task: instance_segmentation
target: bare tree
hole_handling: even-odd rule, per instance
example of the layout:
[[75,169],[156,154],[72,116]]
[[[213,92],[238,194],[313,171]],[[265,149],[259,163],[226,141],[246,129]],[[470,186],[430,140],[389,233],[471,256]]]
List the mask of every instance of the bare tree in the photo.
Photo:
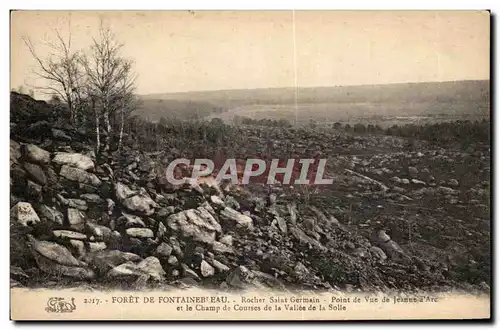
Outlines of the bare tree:
[[117,112],[120,111],[120,144],[123,131],[123,123],[127,106],[127,100],[133,97],[134,86],[135,78],[131,69],[132,63],[121,56],[121,51],[124,45],[117,42],[111,30],[101,22],[98,39],[94,38],[89,57],[85,55],[82,58],[82,63],[85,69],[86,77],[86,85],[94,101],[96,121],[96,130],[99,130],[99,117],[102,117],[103,121],[105,134],[104,149],[106,151],[110,150],[111,139],[114,132],[112,121]]
[[60,33],[56,29],[56,41],[44,43],[50,48],[49,56],[43,58],[38,55],[32,41],[28,38],[24,36],[23,40],[34,58],[37,61],[38,67],[34,72],[37,76],[44,79],[47,85],[43,86],[37,86],[38,89],[47,94],[56,95],[67,104],[70,114],[71,122],[74,126],[78,125],[76,113],[77,109],[82,98],[80,91],[83,74],[79,59],[80,54],[71,50],[71,33],[69,33],[68,39],[64,40]]

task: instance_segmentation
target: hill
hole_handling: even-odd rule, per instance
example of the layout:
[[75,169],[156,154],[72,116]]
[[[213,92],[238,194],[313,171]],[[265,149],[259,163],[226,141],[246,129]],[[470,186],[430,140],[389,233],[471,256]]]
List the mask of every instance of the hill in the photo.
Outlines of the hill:
[[[221,117],[233,117],[235,113],[252,117],[259,116],[274,118],[292,118],[296,107],[300,117],[308,116],[302,119],[335,120],[379,115],[390,116],[408,116],[444,114],[489,116],[490,85],[488,80],[471,80],[466,81],[411,83],[376,85],[299,88],[281,88],[207,91],[176,93],[154,94],[141,96],[143,103],[140,115],[157,121],[161,116],[168,117],[189,118],[196,114],[202,118],[208,115],[215,116],[228,112]],[[297,93],[297,105],[294,103]]]

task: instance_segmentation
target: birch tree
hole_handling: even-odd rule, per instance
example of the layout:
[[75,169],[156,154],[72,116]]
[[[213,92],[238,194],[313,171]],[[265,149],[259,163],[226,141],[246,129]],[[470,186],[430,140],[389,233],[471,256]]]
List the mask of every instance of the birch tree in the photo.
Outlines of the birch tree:
[[117,127],[114,116],[120,112],[118,129],[121,137],[123,134],[123,123],[128,105],[127,103],[133,96],[135,78],[132,72],[132,62],[122,57],[121,54],[123,44],[116,41],[115,37],[109,28],[104,26],[101,22],[98,38],[93,38],[93,42],[90,50],[90,54],[82,56],[82,62],[86,75],[86,85],[94,100],[94,112],[96,124],[96,130],[100,130],[99,126],[100,118],[102,118],[104,136],[103,147],[104,151],[110,151],[112,137],[117,129],[111,124],[114,121]]
[[43,57],[38,54],[35,47],[30,38],[24,36],[23,41],[28,48],[31,54],[37,63],[37,67],[34,71],[35,75],[44,80],[46,84],[42,86],[37,86],[37,89],[47,94],[56,95],[67,105],[70,115],[70,120],[73,127],[78,125],[76,112],[82,100],[81,87],[83,76],[83,71],[80,62],[80,53],[71,49],[72,38],[70,32],[66,41],[57,29],[55,32],[56,37],[54,42],[44,42],[49,50],[49,55]]

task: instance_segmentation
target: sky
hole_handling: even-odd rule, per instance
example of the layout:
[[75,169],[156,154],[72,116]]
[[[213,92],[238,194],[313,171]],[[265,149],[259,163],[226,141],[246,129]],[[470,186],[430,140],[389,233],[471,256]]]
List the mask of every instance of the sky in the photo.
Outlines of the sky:
[[35,45],[38,54],[43,57],[49,56],[49,50],[43,43],[54,40],[56,28],[65,37],[72,35],[72,49],[87,52],[101,20],[111,27],[118,41],[124,44],[122,55],[134,61],[134,67],[137,74],[137,93],[143,94],[212,90],[284,87],[296,86],[303,87],[378,84],[412,82],[489,79],[490,16],[488,12],[470,11],[230,11],[118,11],[105,12],[84,11],[17,11],[11,13],[11,88],[26,86],[40,86],[44,83],[32,73],[37,65],[21,38],[29,37]]

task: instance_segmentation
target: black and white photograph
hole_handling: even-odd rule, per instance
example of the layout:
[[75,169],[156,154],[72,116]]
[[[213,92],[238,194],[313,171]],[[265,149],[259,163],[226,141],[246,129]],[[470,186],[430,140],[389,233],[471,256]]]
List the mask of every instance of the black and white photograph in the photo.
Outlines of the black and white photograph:
[[491,234],[491,172],[490,11],[462,10],[393,11],[389,10],[247,10],[75,11],[11,10],[10,15],[10,263],[11,320],[126,320],[298,320],[489,319],[492,265]]

